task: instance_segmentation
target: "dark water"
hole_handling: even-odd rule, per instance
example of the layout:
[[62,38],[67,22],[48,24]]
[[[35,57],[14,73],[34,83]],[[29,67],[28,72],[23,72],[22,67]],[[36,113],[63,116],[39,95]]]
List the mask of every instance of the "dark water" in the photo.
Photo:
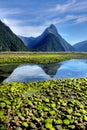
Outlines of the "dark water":
[[0,82],[1,82],[9,76],[18,65],[0,65]]
[[[62,62],[53,64],[41,65],[31,64],[27,64],[16,66],[3,66],[9,68],[7,75],[6,74],[5,72],[5,77],[6,75],[7,77],[8,78],[4,77],[5,78],[4,82],[13,82],[15,81],[20,82],[37,81],[49,80],[53,79],[62,78],[80,78],[87,77],[87,59],[72,59],[74,60],[69,60]],[[2,70],[3,67],[0,67],[0,74],[5,71],[6,70],[8,70],[8,69],[3,69],[4,71],[3,71]]]

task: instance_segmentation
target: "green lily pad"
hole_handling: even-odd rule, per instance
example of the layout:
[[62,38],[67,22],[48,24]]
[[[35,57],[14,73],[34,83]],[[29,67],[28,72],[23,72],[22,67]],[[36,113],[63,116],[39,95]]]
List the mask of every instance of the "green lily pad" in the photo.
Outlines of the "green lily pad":
[[66,119],[64,119],[63,122],[65,125],[69,125],[70,124],[70,120]]
[[87,112],[87,111],[83,109],[80,111],[82,114],[86,114]]
[[43,111],[49,111],[49,108],[45,106],[43,107]]
[[46,128],[51,130],[53,126],[51,125],[53,124],[47,123],[45,125]]
[[87,116],[84,116],[83,120],[84,118],[84,121],[87,121]]
[[28,100],[28,105],[32,106],[30,105],[32,105],[32,101]]
[[51,116],[52,115],[55,115],[57,113],[53,110],[49,112]]
[[11,103],[9,100],[5,100],[5,103],[8,105],[12,104]]
[[28,127],[28,123],[27,122],[23,122],[22,125],[23,126],[27,128]]
[[48,98],[44,98],[43,100],[45,103],[49,103],[49,99]]
[[63,123],[61,119],[58,119],[53,122],[57,125],[58,125]]
[[66,116],[70,121],[71,119],[71,115],[66,115]]
[[70,115],[73,111],[73,109],[72,108],[68,108],[67,111]]
[[0,105],[2,108],[6,106],[7,105],[3,102],[1,102]]
[[49,123],[52,124],[52,119],[51,118],[47,118],[45,121],[45,123]]
[[56,106],[55,102],[54,104],[53,102],[51,105],[52,108],[55,108]]

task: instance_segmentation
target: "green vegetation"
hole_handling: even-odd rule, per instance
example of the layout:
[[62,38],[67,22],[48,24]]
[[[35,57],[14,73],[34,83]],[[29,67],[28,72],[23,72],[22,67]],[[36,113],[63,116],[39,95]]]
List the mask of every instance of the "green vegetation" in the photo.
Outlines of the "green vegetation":
[[[28,130],[86,130],[87,128],[87,78],[82,78],[84,79],[60,79],[56,80],[39,82],[21,83],[14,82],[12,83],[0,83],[0,130],[23,130],[21,129]],[[7,64],[11,64],[32,63],[48,64],[61,61],[70,59],[87,58],[87,53],[37,53],[35,52],[31,53],[25,52],[13,53],[9,52],[11,53],[5,52],[7,53],[0,53],[0,62],[1,66],[3,63],[3,71],[4,69],[4,65]]]
[[25,53],[20,52],[22,53],[12,53],[14,52],[10,53],[12,52],[8,53],[8,52],[6,53],[0,53],[0,64],[9,64],[13,63],[12,64],[16,63],[20,64],[21,63],[31,63],[48,64],[58,62],[65,60],[71,59],[75,58],[73,59],[83,58],[87,58],[87,53],[35,53],[37,52],[30,53],[26,52],[28,53],[25,52]]
[[87,128],[87,78],[82,78],[84,79],[61,79],[50,81],[39,82],[27,83],[15,83],[17,82],[9,83],[1,83],[0,86],[0,119],[1,123],[0,126],[0,130],[6,130],[4,129],[11,130],[23,130],[21,129],[28,130],[69,130],[86,130]]
[[24,44],[10,29],[10,28],[0,21],[0,51],[27,51],[28,50],[27,47],[26,48]]

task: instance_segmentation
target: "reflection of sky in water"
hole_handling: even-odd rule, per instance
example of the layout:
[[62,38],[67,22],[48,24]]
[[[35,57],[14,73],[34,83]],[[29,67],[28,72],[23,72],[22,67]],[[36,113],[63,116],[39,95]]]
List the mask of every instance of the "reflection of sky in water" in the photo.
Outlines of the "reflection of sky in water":
[[25,65],[17,67],[9,77],[5,80],[3,81],[6,82],[13,82],[11,81],[23,82],[34,81],[49,80],[50,78],[50,76],[46,74],[42,68],[37,65]]
[[54,77],[55,78],[74,78],[87,77],[87,63],[86,62],[87,60],[70,60],[63,62],[63,63],[57,71]]
[[[22,65],[16,68],[13,72],[8,78],[3,81],[6,82],[10,82],[14,81],[21,82],[36,81],[47,80],[59,78],[74,78],[87,77],[87,60],[67,60],[67,61],[59,63],[60,64],[54,64],[54,67],[53,65],[51,66],[47,66],[48,71],[43,68],[42,70],[41,66],[35,65]],[[54,78],[51,78],[52,72],[54,76],[52,77]],[[47,71],[49,74],[48,76]],[[55,72],[56,74],[53,73]],[[45,66],[46,68],[46,65]]]

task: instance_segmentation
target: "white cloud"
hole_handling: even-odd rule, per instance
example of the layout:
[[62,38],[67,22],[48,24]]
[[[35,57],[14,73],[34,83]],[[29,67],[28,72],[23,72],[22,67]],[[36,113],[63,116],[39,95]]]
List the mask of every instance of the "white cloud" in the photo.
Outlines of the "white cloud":
[[73,24],[75,24],[87,21],[87,16],[81,17],[83,16],[70,15],[68,15],[62,18],[56,18],[52,20],[47,20],[44,24],[40,26],[41,25],[36,26],[32,26],[26,25],[27,26],[22,26],[22,23],[24,23],[24,21],[12,19],[9,19],[5,18],[1,20],[10,27],[15,34],[20,35],[31,37],[30,36],[36,37],[40,35],[44,30],[44,29],[50,25],[51,24],[52,24],[56,25],[60,23],[60,24],[65,23],[66,23],[70,20],[74,20]]
[[62,5],[58,4],[55,9],[55,10],[60,12],[61,13],[65,12],[66,11],[72,6],[76,3],[76,0],[73,0],[67,3]]
[[68,15],[62,20],[65,22],[70,21],[68,20],[73,20],[73,23],[74,25],[80,23],[87,22],[87,15]]
[[54,25],[61,23],[59,24],[69,22],[70,20],[74,20],[74,22],[81,16],[71,15],[67,15],[61,18],[56,18],[49,20],[47,20],[45,24],[47,25],[54,24],[56,24]]
[[26,36],[31,37],[31,36],[36,37],[40,35],[43,31],[45,28],[45,26],[15,26],[17,27],[14,26],[10,28],[18,35]]
[[35,37],[40,35],[46,27],[45,25],[39,26],[29,26],[25,25],[27,26],[22,26],[22,22],[23,23],[25,22],[20,20],[10,19],[5,18],[1,20],[3,21],[3,22],[10,27],[13,32],[18,35],[28,36],[28,37],[32,36]]
[[67,13],[78,12],[76,13],[80,12],[84,12],[87,11],[87,1],[85,0],[80,1],[80,0],[78,2],[75,0],[69,0],[67,3],[63,4],[57,4],[55,8],[50,9],[49,11],[61,13]]
[[[49,26],[51,24],[57,25],[58,24],[67,24],[68,21],[69,22],[71,20],[73,20],[73,23],[74,25],[82,22],[87,22],[87,16],[82,16],[76,15],[78,16],[74,15],[67,15],[62,18],[55,18],[51,20],[47,20],[41,25],[35,26],[31,25],[33,26],[25,25],[21,25],[25,22],[26,24],[26,21],[22,20],[24,21],[20,20],[10,19],[5,18],[1,20],[10,27],[15,34],[25,36],[31,37],[29,36],[37,37],[38,36],[43,32],[45,28]],[[69,24],[71,23],[68,23]]]
[[82,17],[84,16],[80,17],[76,20],[76,24],[84,22],[87,22],[87,16]]
[[55,19],[47,20],[46,20],[44,24],[48,26],[51,24],[54,24],[55,25],[59,23],[62,23],[63,19],[59,18],[53,18]]
[[18,8],[1,8],[0,11],[0,16],[1,18],[6,17],[10,15],[18,14],[22,13],[22,10]]
[[58,24],[62,24],[63,25],[64,24],[73,25],[85,22],[87,22],[87,15],[80,15],[82,14],[78,15],[74,14],[75,15],[69,14],[68,14],[63,17],[54,18],[49,20],[46,20],[44,24],[48,26],[51,24],[57,25]]
[[87,11],[87,0],[81,0],[83,1],[79,0],[78,1],[76,0],[68,0],[68,2],[60,4],[58,4],[53,8],[48,9],[48,13],[49,11],[51,15],[49,16],[53,15],[56,17],[51,19],[50,17],[46,22],[46,24],[52,24],[50,23],[56,24],[63,23],[69,25],[67,24],[72,25],[74,25],[78,23],[78,24],[84,22],[86,22],[87,20],[87,15],[85,15]]
[[6,24],[9,26],[13,26],[14,24],[14,26],[20,24],[21,22],[21,20],[17,20],[13,19],[2,18],[1,20]]

